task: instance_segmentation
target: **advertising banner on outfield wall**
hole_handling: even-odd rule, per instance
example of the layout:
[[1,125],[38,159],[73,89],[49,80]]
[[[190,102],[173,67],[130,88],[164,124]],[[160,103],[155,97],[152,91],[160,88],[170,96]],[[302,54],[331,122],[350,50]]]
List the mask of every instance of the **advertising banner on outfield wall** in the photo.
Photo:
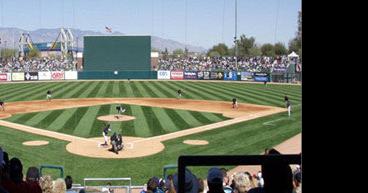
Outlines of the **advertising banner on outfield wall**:
[[170,80],[170,71],[166,71],[160,70],[157,72],[157,79],[164,80]]
[[253,78],[252,73],[250,72],[241,72],[241,80],[247,81],[248,80],[252,80]]
[[24,73],[23,72],[19,73],[20,72],[16,73],[12,73],[12,81],[24,81]]
[[204,71],[203,74],[203,79],[205,80],[209,80],[210,78],[210,72],[208,71]]
[[174,80],[183,80],[184,78],[184,72],[182,71],[171,71],[171,79]]
[[228,71],[224,73],[224,80],[237,80],[237,72],[235,71]]
[[65,80],[77,80],[78,78],[78,72],[76,71],[66,71],[64,72],[65,74]]
[[203,80],[204,78],[204,72],[202,71],[198,71],[197,74],[197,79],[199,80]]
[[0,74],[0,82],[7,81],[8,80],[7,75],[8,74]]
[[52,80],[64,80],[64,71],[53,71],[52,73],[51,71],[51,76]]
[[254,72],[254,81],[261,82],[265,82],[265,81],[269,82],[269,74],[267,73],[260,73],[256,72],[255,74]]
[[38,72],[25,72],[24,75],[24,80],[27,81],[37,81],[39,79],[38,76]]
[[223,76],[223,72],[210,72],[210,79],[213,80],[223,80],[224,74]]
[[43,71],[45,72],[38,72],[39,81],[40,80],[51,80],[51,72],[47,71]]
[[193,71],[185,71],[184,74],[184,79],[189,80],[196,80],[197,78],[197,72]]

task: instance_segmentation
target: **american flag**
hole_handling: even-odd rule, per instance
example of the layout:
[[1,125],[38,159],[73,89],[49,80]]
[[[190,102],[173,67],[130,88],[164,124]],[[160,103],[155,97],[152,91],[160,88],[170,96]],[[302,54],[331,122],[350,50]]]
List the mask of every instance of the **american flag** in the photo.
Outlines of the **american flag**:
[[105,26],[106,32],[111,33],[112,33],[112,28]]

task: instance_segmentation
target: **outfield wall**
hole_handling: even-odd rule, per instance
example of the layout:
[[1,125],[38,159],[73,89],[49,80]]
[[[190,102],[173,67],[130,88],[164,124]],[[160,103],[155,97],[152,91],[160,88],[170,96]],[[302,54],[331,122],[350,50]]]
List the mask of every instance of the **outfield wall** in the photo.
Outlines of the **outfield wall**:
[[80,72],[74,71],[56,71],[34,72],[22,72],[4,73],[0,73],[0,82],[13,81],[19,81],[58,80],[87,80],[110,79],[147,79],[170,80],[213,80],[236,81],[266,82],[272,82],[289,83],[297,81],[301,81],[301,73],[275,72],[271,73],[251,72],[223,71],[182,71],[178,70],[172,71],[161,70],[157,71],[84,71]]

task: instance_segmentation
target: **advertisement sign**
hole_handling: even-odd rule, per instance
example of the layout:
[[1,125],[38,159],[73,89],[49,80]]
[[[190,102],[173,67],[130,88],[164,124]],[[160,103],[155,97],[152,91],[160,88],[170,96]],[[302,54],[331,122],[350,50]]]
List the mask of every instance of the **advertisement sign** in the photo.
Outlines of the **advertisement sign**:
[[51,71],[51,76],[52,80],[64,80],[64,71],[53,71],[52,73]]
[[12,79],[11,73],[7,73],[7,81],[12,81],[12,80],[11,77]]
[[27,81],[37,81],[39,79],[38,76],[38,72],[25,72],[24,75],[24,80]]
[[203,79],[205,80],[209,80],[210,78],[210,72],[208,71],[204,71],[203,74]]
[[184,76],[184,72],[182,71],[171,71],[171,79],[174,80],[183,80]]
[[169,80],[170,78],[170,71],[165,71],[159,70],[157,73],[157,78],[163,80]]
[[225,72],[224,75],[224,80],[237,80],[237,72],[235,71],[227,71],[229,72]]
[[198,80],[203,80],[204,78],[204,72],[203,71],[199,71],[198,70],[197,75]]
[[65,74],[65,80],[77,80],[78,78],[78,72],[76,71],[66,71],[64,72]]
[[213,80],[223,80],[224,75],[223,74],[225,73],[221,72],[210,72],[210,79]]
[[197,78],[197,72],[193,71],[185,71],[184,74],[184,79],[189,80],[196,80]]
[[47,71],[43,71],[45,72],[38,72],[38,76],[39,80],[51,80],[51,72]]
[[256,72],[255,74],[254,72],[254,81],[261,82],[265,82],[267,81],[268,83],[269,79],[269,74],[265,73],[260,73]]
[[7,81],[8,77],[7,79],[7,74],[0,74],[0,81]]
[[250,72],[241,72],[241,80],[245,80],[245,81],[253,79],[252,73]]
[[23,72],[21,73],[12,73],[12,81],[24,81],[24,73]]

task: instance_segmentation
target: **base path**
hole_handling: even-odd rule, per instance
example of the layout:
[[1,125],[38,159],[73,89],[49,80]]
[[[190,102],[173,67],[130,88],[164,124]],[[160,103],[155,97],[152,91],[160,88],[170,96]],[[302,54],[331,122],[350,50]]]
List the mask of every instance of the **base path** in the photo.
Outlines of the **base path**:
[[233,118],[224,121],[171,133],[163,135],[147,138],[127,137],[123,136],[123,141],[125,148],[117,154],[107,151],[107,148],[97,146],[104,141],[102,138],[91,138],[89,139],[46,130],[23,125],[2,120],[0,120],[0,125],[19,130],[35,134],[72,142],[67,145],[66,149],[71,153],[87,157],[102,158],[130,158],[141,157],[155,154],[161,151],[165,148],[162,142],[164,141],[215,129],[226,126],[282,112],[286,112],[284,108],[266,106],[240,103],[238,109],[233,109],[230,100],[229,102],[219,101],[190,100],[188,99],[141,98],[88,98],[84,99],[53,99],[52,101],[38,100],[33,101],[11,102],[7,103],[6,112],[0,112],[0,119],[3,117],[8,117],[14,114],[19,114],[33,112],[38,112],[62,109],[110,104],[125,104],[166,108],[186,110],[206,112],[219,113],[226,117]]

